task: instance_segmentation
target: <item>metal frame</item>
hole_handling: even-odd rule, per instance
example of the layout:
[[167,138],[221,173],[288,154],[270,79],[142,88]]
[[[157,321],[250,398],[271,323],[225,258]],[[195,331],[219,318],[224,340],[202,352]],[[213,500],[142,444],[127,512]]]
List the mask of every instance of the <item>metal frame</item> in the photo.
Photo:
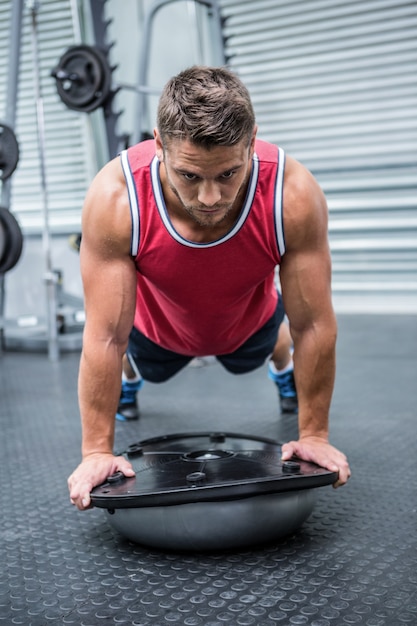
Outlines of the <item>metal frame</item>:
[[[31,29],[33,70],[39,157],[43,215],[42,244],[44,255],[45,269],[43,280],[46,287],[47,321],[46,327],[15,328],[13,323],[6,322],[4,315],[5,295],[5,284],[4,275],[0,275],[0,325],[1,341],[0,350],[10,346],[22,349],[42,349],[47,348],[49,358],[53,363],[59,359],[61,337],[58,336],[58,299],[63,300],[62,289],[59,284],[60,278],[59,274],[52,266],[49,215],[48,193],[45,162],[45,137],[43,101],[41,89],[39,52],[38,47],[38,14],[40,7],[40,0],[14,0],[11,4],[11,18],[6,107],[6,121],[13,130],[16,124],[16,105],[19,80],[23,16],[24,7],[30,13]],[[10,201],[10,178],[2,184],[2,204],[8,208]],[[79,347],[80,342],[78,337],[71,336],[70,341],[64,341],[64,347],[68,344],[67,348]],[[6,337],[4,332],[6,327],[13,332],[11,337]]]
[[[147,74],[149,63],[149,55],[152,27],[154,18],[160,9],[179,0],[155,0],[146,14],[144,22],[143,35],[141,50],[138,77],[138,100],[136,116],[137,124],[133,142],[136,143],[141,140],[143,131],[142,125],[147,109],[147,96],[152,95],[159,94],[159,91],[147,85]],[[222,23],[219,5],[216,0],[193,0],[198,4],[204,5],[212,11],[215,29],[214,34],[216,40],[215,47],[219,52],[219,62],[224,65],[226,61],[224,50],[224,44],[222,32]]]

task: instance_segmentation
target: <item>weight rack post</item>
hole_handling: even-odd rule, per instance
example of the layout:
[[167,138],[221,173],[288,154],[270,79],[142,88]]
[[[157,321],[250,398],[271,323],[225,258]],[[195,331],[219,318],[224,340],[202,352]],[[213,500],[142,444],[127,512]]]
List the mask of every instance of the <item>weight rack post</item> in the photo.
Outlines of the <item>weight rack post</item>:
[[49,222],[49,217],[48,194],[46,177],[45,156],[45,131],[43,101],[40,82],[40,68],[38,46],[38,32],[37,17],[40,3],[35,0],[27,0],[27,6],[31,13],[32,38],[34,79],[36,102],[37,123],[40,169],[43,206],[43,228],[42,239],[45,258],[45,274],[44,279],[46,284],[48,331],[48,353],[50,361],[57,361],[59,358],[59,350],[57,322],[56,279],[56,273],[54,273],[52,267]]

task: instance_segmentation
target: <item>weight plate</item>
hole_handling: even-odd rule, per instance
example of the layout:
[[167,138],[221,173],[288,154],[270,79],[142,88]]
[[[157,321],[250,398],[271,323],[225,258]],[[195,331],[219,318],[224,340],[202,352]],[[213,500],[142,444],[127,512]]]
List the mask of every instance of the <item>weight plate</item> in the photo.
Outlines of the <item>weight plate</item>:
[[7,240],[6,233],[6,229],[0,219],[0,264],[6,250],[6,244]]
[[19,225],[14,216],[5,207],[0,207],[0,221],[3,234],[3,244],[0,251],[0,274],[4,274],[15,266],[20,258],[23,246],[23,236]]
[[106,57],[97,47],[84,45],[70,47],[62,56],[57,66],[52,70],[51,74],[56,80],[58,94],[66,106],[71,109],[82,112],[90,112],[102,106],[108,98],[111,92],[111,70]]
[[15,135],[12,129],[8,126],[6,124],[0,123],[0,179],[3,181],[9,178],[13,173],[17,166],[19,158],[19,146]]

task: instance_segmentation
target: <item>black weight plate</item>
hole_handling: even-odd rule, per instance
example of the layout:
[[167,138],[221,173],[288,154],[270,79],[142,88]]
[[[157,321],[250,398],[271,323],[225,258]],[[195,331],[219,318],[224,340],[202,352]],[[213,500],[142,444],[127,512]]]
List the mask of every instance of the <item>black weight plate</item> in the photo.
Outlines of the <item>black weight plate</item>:
[[111,70],[106,57],[98,48],[86,45],[72,46],[62,55],[57,66],[53,69],[52,74],[56,80],[58,93],[61,99],[68,108],[82,112],[90,112],[102,106],[109,96],[111,89]]
[[19,225],[14,216],[6,208],[0,207],[0,220],[4,236],[4,243],[1,250],[2,254],[0,258],[0,274],[4,274],[15,266],[20,258],[23,246],[23,235]]
[[19,158],[19,146],[15,135],[12,129],[8,126],[6,124],[0,123],[0,179],[3,181],[9,178],[15,170],[17,166]]
[[7,240],[6,235],[6,229],[0,219],[0,263],[1,265],[1,260],[5,254],[6,250],[6,244]]
[[314,488],[334,483],[337,479],[337,473],[331,472],[311,463],[297,460],[281,463],[281,445],[273,440],[229,433],[192,433],[173,435],[141,441],[130,446],[123,454],[132,464],[136,473],[136,477],[126,478],[121,474],[110,477],[105,483],[95,488],[90,495],[94,506],[111,509],[171,505],[197,502],[245,498],[257,495],[277,493]]

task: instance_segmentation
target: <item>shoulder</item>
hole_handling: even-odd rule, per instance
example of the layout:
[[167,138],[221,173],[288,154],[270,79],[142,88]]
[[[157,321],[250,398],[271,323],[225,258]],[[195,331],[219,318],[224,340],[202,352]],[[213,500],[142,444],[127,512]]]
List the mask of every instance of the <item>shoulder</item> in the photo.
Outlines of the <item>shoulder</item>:
[[125,152],[131,171],[134,172],[143,168],[148,170],[149,166],[156,154],[155,141],[153,140],[146,140],[129,147]]
[[300,163],[291,157],[287,157],[284,177],[283,200],[283,211],[287,250],[299,244],[305,245],[309,240],[325,237],[327,238],[327,232],[328,212],[326,199],[320,185],[310,171]]
[[124,178],[119,156],[108,162],[95,176],[87,193],[86,201],[94,201],[98,199],[106,201],[114,201],[125,188]]
[[258,158],[262,161],[277,163],[278,159],[278,147],[274,144],[264,141],[265,140],[256,139],[255,146],[255,151]]
[[93,180],[87,193],[82,212],[82,222],[83,244],[89,244],[101,247],[108,250],[129,249],[131,233],[131,222],[129,202],[125,181],[119,158],[117,157],[104,166],[97,174]]

